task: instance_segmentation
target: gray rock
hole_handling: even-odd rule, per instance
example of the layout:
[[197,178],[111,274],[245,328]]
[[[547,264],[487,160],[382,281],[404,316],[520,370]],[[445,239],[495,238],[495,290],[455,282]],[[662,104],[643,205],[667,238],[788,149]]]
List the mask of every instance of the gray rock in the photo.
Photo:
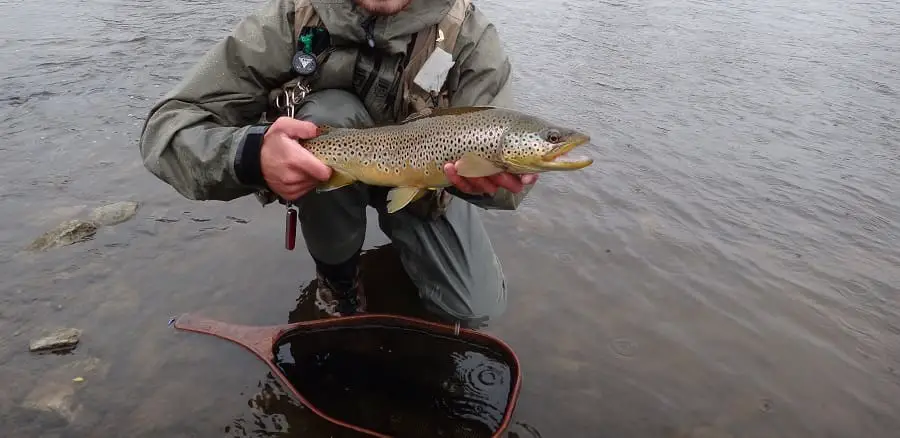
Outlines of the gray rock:
[[58,330],[49,335],[39,339],[31,341],[30,346],[30,351],[35,352],[35,351],[54,350],[66,349],[74,347],[80,341],[81,330],[72,328],[68,328]]
[[80,410],[80,406],[75,406],[73,402],[74,400],[75,389],[72,384],[66,384],[59,382],[47,381],[43,381],[26,396],[22,403],[25,408],[57,414],[68,422],[74,421],[77,415]]
[[115,225],[127,221],[134,217],[139,207],[139,203],[130,201],[122,201],[95,208],[91,215],[91,220],[96,223],[101,225],[108,226]]
[[[36,380],[32,389],[23,399],[21,406],[25,409],[51,414],[37,420],[44,428],[38,428],[39,432],[44,432],[49,428],[53,426],[50,420],[54,415],[64,422],[63,426],[67,423],[76,424],[80,427],[98,423],[99,417],[96,411],[87,409],[79,402],[79,392],[88,387],[104,380],[108,374],[111,365],[93,356],[84,356],[77,359],[70,357],[71,362],[65,363],[63,359],[56,359],[47,363],[57,364],[40,375]],[[29,436],[49,437],[48,433],[36,433]],[[8,417],[4,411],[4,420]],[[0,410],[4,406],[0,402]],[[5,437],[9,434],[0,434]]]
[[41,251],[55,247],[70,245],[88,240],[96,234],[97,226],[94,222],[76,219],[63,222],[55,228],[45,233],[33,241],[26,249]]

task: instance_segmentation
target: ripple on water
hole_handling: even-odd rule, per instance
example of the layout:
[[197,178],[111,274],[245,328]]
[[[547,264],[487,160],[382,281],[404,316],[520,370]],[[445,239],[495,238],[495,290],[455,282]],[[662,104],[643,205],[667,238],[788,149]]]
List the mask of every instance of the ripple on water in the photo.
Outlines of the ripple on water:
[[[436,337],[414,330],[370,326],[363,328],[343,328],[290,334],[276,348],[278,365],[302,395],[318,408],[335,418],[385,433],[404,435],[413,430],[428,430],[452,436],[489,436],[500,424],[506,411],[512,385],[512,369],[503,359],[485,348],[456,339]],[[354,346],[343,343],[353,340]]]

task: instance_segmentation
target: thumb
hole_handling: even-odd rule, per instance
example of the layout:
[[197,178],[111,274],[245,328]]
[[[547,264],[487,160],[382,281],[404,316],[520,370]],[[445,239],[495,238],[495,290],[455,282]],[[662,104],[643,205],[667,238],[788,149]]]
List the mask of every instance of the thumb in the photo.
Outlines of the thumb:
[[273,131],[284,134],[291,139],[309,139],[317,136],[318,130],[315,124],[310,122],[287,117],[279,117],[273,124],[270,129],[270,132]]

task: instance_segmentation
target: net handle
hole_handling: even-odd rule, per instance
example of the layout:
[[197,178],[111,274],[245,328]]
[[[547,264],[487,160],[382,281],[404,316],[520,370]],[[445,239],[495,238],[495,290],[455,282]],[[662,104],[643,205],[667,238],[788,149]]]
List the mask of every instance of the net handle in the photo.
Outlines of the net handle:
[[264,361],[271,371],[288,391],[316,415],[339,426],[360,432],[370,436],[381,438],[393,438],[388,436],[336,419],[319,410],[308,400],[299,393],[273,361],[272,351],[276,342],[282,334],[295,328],[310,324],[305,322],[268,326],[250,326],[223,322],[191,314],[183,314],[175,319],[174,324],[175,329],[210,335],[238,344],[251,352]]
[[286,324],[270,326],[250,326],[227,323],[191,314],[185,314],[178,317],[173,324],[176,329],[211,335],[239,344],[266,361],[270,355],[275,343],[280,335],[291,328],[293,324]]

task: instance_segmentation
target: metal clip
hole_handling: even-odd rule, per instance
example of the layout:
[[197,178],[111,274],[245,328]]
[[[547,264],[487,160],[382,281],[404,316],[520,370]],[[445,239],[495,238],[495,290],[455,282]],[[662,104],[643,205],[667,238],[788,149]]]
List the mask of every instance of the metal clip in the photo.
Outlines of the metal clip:
[[299,83],[295,83],[286,86],[282,89],[282,93],[276,96],[275,101],[276,108],[283,114],[289,117],[294,118],[296,110],[296,106],[302,102],[310,91],[308,87]]

